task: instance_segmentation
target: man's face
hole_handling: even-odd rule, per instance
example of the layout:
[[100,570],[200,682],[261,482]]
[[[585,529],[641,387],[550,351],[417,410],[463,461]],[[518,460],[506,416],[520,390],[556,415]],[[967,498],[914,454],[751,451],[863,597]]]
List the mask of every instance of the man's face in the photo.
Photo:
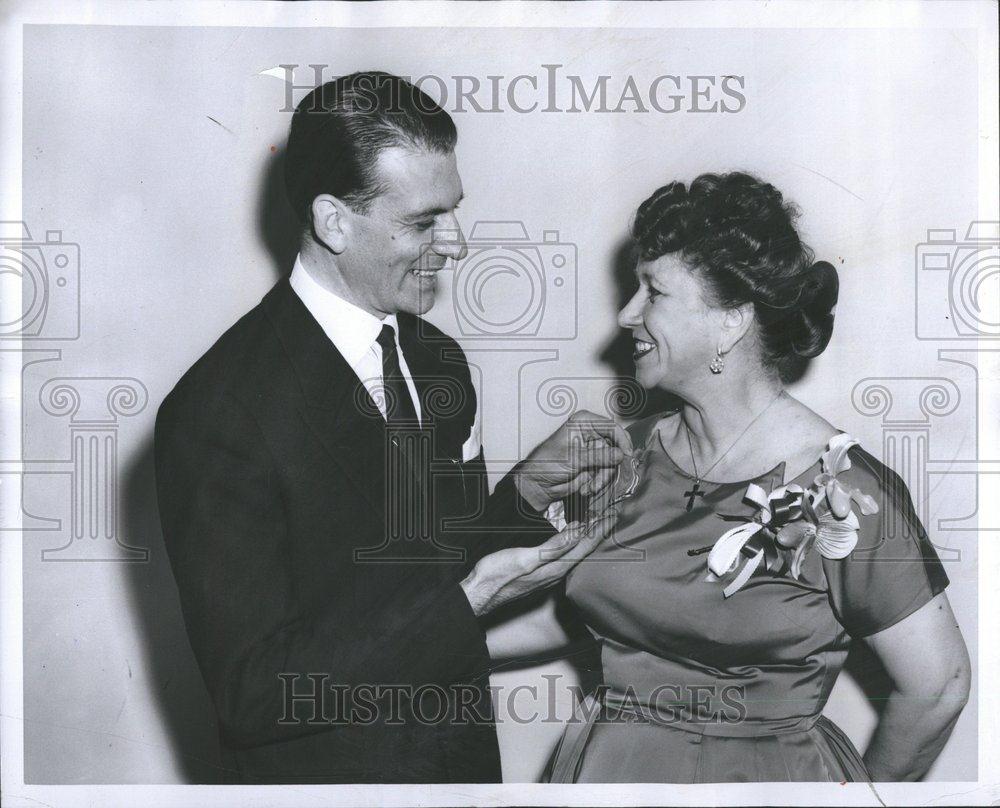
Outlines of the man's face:
[[455,213],[463,194],[455,154],[395,147],[380,152],[376,167],[379,180],[385,191],[373,200],[366,214],[348,214],[349,238],[346,249],[338,258],[338,266],[358,305],[379,317],[399,312],[423,314],[433,306],[439,272],[450,258],[461,260],[466,254],[466,244]]

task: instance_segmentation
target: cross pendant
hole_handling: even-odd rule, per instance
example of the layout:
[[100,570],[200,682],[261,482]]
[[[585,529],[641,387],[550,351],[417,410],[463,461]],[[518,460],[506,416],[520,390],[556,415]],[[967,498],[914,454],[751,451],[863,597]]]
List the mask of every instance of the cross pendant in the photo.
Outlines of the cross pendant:
[[688,511],[692,511],[696,497],[704,497],[704,492],[700,488],[700,482],[696,480],[694,483],[692,490],[683,492],[688,499],[686,509]]

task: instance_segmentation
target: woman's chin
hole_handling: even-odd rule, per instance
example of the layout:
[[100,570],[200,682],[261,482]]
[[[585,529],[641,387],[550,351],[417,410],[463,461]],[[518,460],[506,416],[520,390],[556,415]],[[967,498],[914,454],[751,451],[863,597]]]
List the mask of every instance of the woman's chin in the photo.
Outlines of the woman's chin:
[[635,361],[634,368],[634,377],[641,387],[648,390],[658,387],[663,378],[659,368],[655,363],[646,361],[642,358]]

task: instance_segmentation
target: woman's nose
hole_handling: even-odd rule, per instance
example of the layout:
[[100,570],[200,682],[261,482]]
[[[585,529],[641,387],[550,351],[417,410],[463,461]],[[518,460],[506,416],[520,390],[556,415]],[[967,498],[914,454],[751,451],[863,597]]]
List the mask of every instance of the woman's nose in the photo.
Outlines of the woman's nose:
[[637,292],[620,311],[618,315],[618,323],[621,328],[630,329],[642,323],[642,308],[639,299],[641,295]]

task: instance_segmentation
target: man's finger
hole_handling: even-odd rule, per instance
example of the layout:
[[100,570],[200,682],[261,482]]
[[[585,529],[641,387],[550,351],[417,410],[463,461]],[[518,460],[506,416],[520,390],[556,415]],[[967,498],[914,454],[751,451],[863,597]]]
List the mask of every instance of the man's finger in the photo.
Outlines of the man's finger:
[[572,522],[562,531],[556,534],[536,548],[532,548],[534,552],[533,558],[537,561],[534,568],[563,556],[575,547],[586,535],[586,527],[578,522]]
[[601,515],[612,501],[616,490],[613,484],[616,473],[615,469],[603,469],[594,473],[592,485],[593,492],[587,505],[587,512],[591,515]]
[[586,410],[579,410],[571,416],[574,430],[580,430],[585,441],[597,437],[602,438],[623,452],[630,454],[633,450],[631,439],[626,430],[610,418],[600,416]]
[[589,469],[616,468],[626,455],[619,447],[608,445],[592,444],[585,449],[575,458],[578,464],[577,470]]
[[605,468],[597,471],[594,475],[594,493],[598,495],[605,493],[608,488],[614,481],[618,472],[617,468]]
[[583,537],[571,550],[561,557],[560,561],[571,561],[578,562],[594,551],[613,531],[620,514],[620,509],[617,505],[608,510],[600,517],[588,523]]
[[582,497],[590,497],[597,490],[594,478],[594,472],[586,471],[579,476],[583,478],[583,480],[578,492]]
[[617,472],[617,467],[585,471],[580,474],[585,478],[585,482],[581,485],[579,493],[584,496],[597,497],[608,492]]
[[585,489],[590,483],[592,475],[590,471],[583,470],[577,473],[569,480],[567,484],[568,494],[586,496]]

